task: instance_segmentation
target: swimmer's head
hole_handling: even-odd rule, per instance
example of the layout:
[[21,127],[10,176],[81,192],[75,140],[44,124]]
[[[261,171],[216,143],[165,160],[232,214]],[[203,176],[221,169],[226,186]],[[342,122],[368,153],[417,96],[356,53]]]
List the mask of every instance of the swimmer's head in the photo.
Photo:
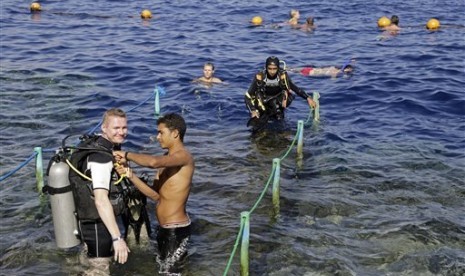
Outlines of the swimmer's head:
[[391,19],[391,24],[397,25],[398,27],[399,21],[399,17],[396,15],[392,15],[390,21]]
[[313,26],[314,24],[314,18],[312,17],[307,17],[306,22],[307,24]]
[[290,17],[293,18],[299,18],[300,16],[300,12],[298,10],[294,9],[292,9],[289,14]]
[[348,74],[352,73],[354,68],[353,67],[352,65],[348,65],[343,68],[343,73]]

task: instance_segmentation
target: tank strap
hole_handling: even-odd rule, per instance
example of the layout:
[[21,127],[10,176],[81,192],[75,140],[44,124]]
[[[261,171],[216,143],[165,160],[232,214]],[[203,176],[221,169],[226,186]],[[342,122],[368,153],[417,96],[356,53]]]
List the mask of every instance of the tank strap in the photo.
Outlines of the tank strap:
[[66,187],[56,188],[46,185],[42,188],[42,192],[45,193],[43,194],[48,193],[49,195],[62,194],[72,191],[72,189],[71,185],[65,186]]

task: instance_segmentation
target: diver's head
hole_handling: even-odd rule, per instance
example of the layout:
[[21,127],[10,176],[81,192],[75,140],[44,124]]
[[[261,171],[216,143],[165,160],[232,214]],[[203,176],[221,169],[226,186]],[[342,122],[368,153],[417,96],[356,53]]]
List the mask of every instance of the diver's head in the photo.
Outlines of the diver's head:
[[274,56],[271,56],[266,59],[266,70],[268,77],[270,77],[272,78],[276,76],[278,72],[280,66],[280,62],[278,58]]

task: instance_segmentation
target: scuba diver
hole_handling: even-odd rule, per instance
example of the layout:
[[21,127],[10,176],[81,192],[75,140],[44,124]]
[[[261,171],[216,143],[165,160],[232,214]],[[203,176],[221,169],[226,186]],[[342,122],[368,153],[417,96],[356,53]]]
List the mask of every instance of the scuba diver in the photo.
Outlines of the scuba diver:
[[[150,236],[150,225],[145,207],[146,199],[127,178],[118,175],[114,166],[114,159],[111,150],[121,150],[121,144],[128,134],[126,113],[120,109],[113,108],[106,111],[103,117],[101,129],[103,135],[85,135],[80,138],[81,142],[76,146],[66,146],[66,140],[69,136],[64,139],[62,148],[51,160],[47,173],[49,177],[48,185],[44,186],[44,192],[49,192],[51,200],[57,246],[65,248],[77,245],[74,241],[72,235],[79,235],[80,241],[84,243],[84,250],[88,258],[84,261],[90,266],[86,272],[92,275],[101,273],[108,275],[111,257],[120,264],[126,263],[130,251],[126,242],[129,225],[133,227],[137,242],[138,242],[141,225],[146,222],[147,232]],[[72,191],[72,196],[65,201],[53,199],[64,195]],[[121,234],[118,222],[123,222],[125,229],[125,233]],[[66,213],[66,220],[60,219],[54,220],[61,216]],[[74,231],[74,225],[77,225],[78,231]],[[139,217],[134,219],[137,212]]]
[[294,84],[285,70],[280,68],[280,62],[278,58],[274,56],[266,58],[265,69],[257,74],[245,95],[245,103],[251,114],[251,118],[246,125],[251,126],[254,131],[261,129],[266,125],[269,119],[276,120],[280,120],[284,119],[284,110],[289,107],[295,97],[294,93],[306,100],[311,108],[315,108],[316,104],[310,96],[305,91]]

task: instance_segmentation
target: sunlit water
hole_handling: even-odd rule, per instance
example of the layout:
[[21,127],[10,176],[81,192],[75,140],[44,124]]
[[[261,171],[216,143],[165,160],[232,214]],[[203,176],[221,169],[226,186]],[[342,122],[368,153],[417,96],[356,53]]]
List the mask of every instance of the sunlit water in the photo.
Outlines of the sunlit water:
[[[223,275],[239,229],[241,212],[249,210],[260,195],[271,171],[273,158],[283,156],[294,137],[298,120],[307,120],[308,109],[299,97],[288,110],[285,128],[252,136],[246,127],[248,116],[242,98],[255,73],[262,68],[267,56],[276,55],[292,67],[307,65],[341,65],[349,58],[356,58],[356,72],[351,78],[314,79],[291,73],[292,80],[309,92],[320,91],[321,122],[306,125],[304,132],[304,159],[299,163],[294,149],[281,164],[281,211],[277,220],[272,217],[271,190],[266,194],[251,217],[250,275],[463,275],[465,271],[465,114],[464,27],[456,26],[464,23],[464,1],[340,1],[332,4],[327,1],[262,1],[173,1],[165,3],[82,1],[70,3],[55,1],[42,3],[44,11],[36,16],[28,12],[29,3],[6,0],[1,3],[1,113],[1,175],[11,171],[33,154],[34,147],[56,149],[66,135],[83,133],[97,125],[104,110],[114,106],[129,110],[150,97],[155,85],[163,86],[167,94],[161,97],[161,112],[182,112],[188,124],[186,143],[196,159],[196,171],[188,207],[193,224],[187,275]],[[0,183],[1,225],[0,262],[2,275],[74,275],[80,271],[78,249],[62,250],[55,247],[52,220],[47,198],[39,199],[35,182],[34,161]],[[163,153],[153,139],[156,128],[153,99],[129,113],[130,135],[125,145],[127,149],[157,154]],[[112,266],[113,275],[157,275],[154,243],[138,246],[132,244],[129,264]],[[312,14],[318,27],[312,34],[286,28],[252,27],[247,22],[255,15],[263,16],[266,24],[284,22],[291,8],[298,8],[303,18]],[[191,83],[192,78],[200,76],[205,61],[213,61],[217,67],[216,75],[228,83],[209,88]],[[382,35],[375,25],[380,16],[398,14],[403,30],[396,36]],[[440,31],[430,32],[423,27],[430,17],[437,17],[444,26]],[[227,275],[238,275],[241,270],[237,253]],[[138,15],[144,7],[153,11],[154,19],[143,22]],[[158,224],[153,216],[154,204],[150,202],[153,229]],[[51,155],[44,152],[45,167]]]

